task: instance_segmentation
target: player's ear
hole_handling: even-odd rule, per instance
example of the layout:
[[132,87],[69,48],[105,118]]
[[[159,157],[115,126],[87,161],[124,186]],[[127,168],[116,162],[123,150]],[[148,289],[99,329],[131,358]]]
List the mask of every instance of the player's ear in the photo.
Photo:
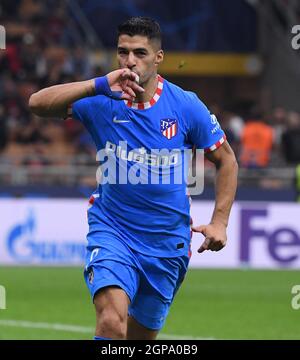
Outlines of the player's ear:
[[163,50],[158,50],[156,54],[155,65],[157,66],[162,62],[164,57],[164,53]]

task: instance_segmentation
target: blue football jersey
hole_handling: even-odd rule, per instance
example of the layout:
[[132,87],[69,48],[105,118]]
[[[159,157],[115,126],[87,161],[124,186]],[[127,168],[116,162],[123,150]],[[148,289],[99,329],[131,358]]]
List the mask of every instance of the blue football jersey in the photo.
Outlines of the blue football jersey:
[[148,103],[136,103],[128,101],[119,101],[100,95],[81,99],[72,104],[72,117],[81,121],[92,136],[97,149],[97,158],[100,164],[101,181],[96,192],[92,196],[91,206],[88,211],[90,232],[104,231],[116,234],[136,251],[158,257],[175,257],[188,253],[190,244],[190,204],[185,177],[187,170],[186,152],[194,147],[208,151],[213,151],[225,141],[225,135],[216,119],[194,93],[186,91],[162,78],[158,74],[158,86],[153,98]]

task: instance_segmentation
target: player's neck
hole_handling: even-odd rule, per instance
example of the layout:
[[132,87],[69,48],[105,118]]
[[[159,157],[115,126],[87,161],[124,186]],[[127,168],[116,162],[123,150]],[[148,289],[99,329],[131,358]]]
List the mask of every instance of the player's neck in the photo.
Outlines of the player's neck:
[[144,103],[150,101],[153,97],[156,91],[158,83],[158,77],[156,73],[153,77],[152,77],[146,82],[140,85],[145,89],[145,92],[141,94],[138,94],[135,100],[135,102],[140,102]]

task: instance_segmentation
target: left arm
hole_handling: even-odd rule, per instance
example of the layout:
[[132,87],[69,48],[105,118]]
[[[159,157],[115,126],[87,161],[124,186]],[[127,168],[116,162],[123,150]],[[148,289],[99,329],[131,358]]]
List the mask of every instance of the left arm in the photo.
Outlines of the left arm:
[[228,223],[230,211],[234,200],[237,186],[238,165],[233,151],[226,140],[223,145],[214,151],[206,154],[207,159],[214,163],[216,167],[216,182],[215,186],[216,194],[215,206],[210,224],[192,227],[192,231],[202,233],[205,237],[205,239],[198,251],[200,253],[206,250],[218,251],[222,249],[226,244],[227,239],[226,230]]

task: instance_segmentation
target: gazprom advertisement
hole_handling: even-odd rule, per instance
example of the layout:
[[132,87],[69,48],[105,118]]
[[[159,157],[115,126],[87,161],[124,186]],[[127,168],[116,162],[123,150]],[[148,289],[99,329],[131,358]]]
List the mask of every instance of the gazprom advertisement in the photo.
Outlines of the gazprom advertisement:
[[[0,212],[1,216],[0,231],[0,265],[83,265],[85,256],[86,236],[88,230],[87,219],[87,200],[62,200],[9,199],[0,201]],[[236,202],[233,207],[228,228],[228,239],[227,246],[219,252],[206,251],[201,254],[196,252],[204,239],[202,235],[194,233],[192,240],[192,255],[190,263],[190,267],[235,268],[243,267],[256,268],[300,268],[300,212],[298,204],[290,203],[276,203]],[[194,201],[191,210],[194,225],[204,224],[209,222],[214,206],[213,202]]]
[[17,199],[11,200],[0,200],[0,212],[1,216],[0,231],[0,264],[25,265],[77,265],[83,263],[85,253],[86,235],[88,229],[86,212],[87,208],[87,201],[81,200],[58,199],[54,200]]

